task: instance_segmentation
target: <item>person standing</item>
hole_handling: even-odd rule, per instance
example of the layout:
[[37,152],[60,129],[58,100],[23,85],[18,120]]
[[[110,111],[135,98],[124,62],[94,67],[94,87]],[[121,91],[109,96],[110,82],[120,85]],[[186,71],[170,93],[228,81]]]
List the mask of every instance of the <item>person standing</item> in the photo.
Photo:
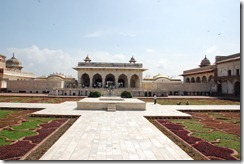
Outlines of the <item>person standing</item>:
[[154,104],[156,104],[157,99],[157,95],[155,93],[154,95]]

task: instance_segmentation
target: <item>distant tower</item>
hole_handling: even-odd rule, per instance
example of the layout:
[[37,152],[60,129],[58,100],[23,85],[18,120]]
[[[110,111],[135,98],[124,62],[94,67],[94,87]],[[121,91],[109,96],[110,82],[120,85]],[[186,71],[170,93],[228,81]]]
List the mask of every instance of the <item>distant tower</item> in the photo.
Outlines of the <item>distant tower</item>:
[[88,55],[87,55],[85,59],[83,60],[87,63],[90,63],[91,61],[91,60]]
[[129,62],[135,64],[136,62],[136,61],[133,56],[132,56]]

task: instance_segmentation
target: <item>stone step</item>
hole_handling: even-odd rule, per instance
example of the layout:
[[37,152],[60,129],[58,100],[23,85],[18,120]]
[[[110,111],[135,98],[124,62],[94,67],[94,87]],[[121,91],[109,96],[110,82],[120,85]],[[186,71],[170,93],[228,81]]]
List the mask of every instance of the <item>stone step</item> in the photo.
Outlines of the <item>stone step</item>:
[[116,109],[116,104],[108,104],[107,111],[114,111],[115,113]]

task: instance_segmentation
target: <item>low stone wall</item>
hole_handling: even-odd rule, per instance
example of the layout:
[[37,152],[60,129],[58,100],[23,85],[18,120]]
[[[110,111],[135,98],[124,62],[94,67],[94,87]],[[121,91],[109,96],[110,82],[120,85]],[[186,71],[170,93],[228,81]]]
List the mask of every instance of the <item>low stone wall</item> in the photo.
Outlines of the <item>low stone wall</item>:
[[109,104],[113,104],[116,106],[116,110],[146,110],[146,103],[138,99],[132,98],[123,99],[123,101],[119,100],[100,100],[100,98],[85,98],[77,102],[77,109],[82,110],[107,110]]

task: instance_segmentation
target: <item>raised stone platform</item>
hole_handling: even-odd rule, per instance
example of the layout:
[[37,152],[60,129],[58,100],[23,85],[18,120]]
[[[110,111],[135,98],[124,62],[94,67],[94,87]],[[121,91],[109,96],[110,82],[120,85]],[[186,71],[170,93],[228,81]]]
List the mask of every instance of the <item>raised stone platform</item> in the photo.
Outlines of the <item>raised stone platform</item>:
[[145,102],[135,98],[130,98],[112,97],[103,97],[99,98],[85,98],[77,102],[77,109],[84,110],[106,110],[110,111],[123,110],[146,110],[146,104]]

